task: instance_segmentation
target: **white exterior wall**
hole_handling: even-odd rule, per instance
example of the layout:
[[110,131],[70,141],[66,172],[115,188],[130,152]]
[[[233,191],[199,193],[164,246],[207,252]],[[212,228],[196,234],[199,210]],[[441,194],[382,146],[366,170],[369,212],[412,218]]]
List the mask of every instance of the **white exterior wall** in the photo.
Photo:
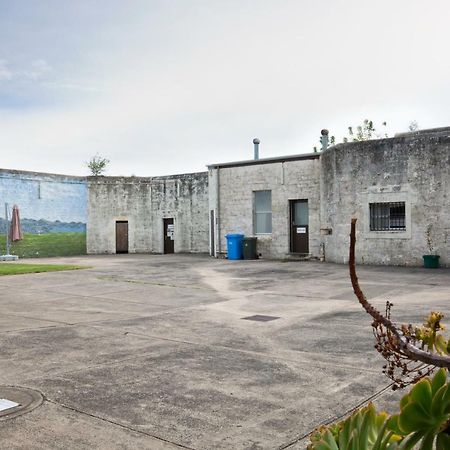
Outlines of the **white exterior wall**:
[[217,233],[220,237],[220,247],[221,253],[226,253],[226,240],[225,235],[229,233],[241,233],[247,236],[254,236],[253,211],[253,191],[270,190],[272,194],[272,233],[267,235],[258,235],[257,248],[258,253],[265,258],[284,258],[290,251],[290,218],[289,201],[307,199],[309,207],[309,251],[312,256],[319,256],[320,246],[320,167],[319,158],[291,161],[279,162],[210,169],[209,177],[210,189],[210,210],[215,210],[217,220],[217,175],[219,179],[219,213],[215,239],[217,244]]

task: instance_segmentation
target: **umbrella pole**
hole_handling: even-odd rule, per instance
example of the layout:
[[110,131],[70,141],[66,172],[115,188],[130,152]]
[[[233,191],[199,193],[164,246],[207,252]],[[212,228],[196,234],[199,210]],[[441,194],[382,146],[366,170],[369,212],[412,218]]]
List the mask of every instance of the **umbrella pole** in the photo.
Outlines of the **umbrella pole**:
[[6,255],[9,255],[10,253],[9,233],[8,220],[8,203],[5,202],[5,218],[6,244]]

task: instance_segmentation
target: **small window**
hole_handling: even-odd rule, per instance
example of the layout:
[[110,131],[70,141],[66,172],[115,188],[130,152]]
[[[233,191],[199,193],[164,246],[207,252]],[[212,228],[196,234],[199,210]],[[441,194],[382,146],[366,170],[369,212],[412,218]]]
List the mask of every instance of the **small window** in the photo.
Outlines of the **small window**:
[[405,212],[405,202],[392,202],[390,203],[370,203],[370,231],[406,231]]
[[271,195],[271,191],[254,191],[254,234],[268,234],[272,233],[272,212]]

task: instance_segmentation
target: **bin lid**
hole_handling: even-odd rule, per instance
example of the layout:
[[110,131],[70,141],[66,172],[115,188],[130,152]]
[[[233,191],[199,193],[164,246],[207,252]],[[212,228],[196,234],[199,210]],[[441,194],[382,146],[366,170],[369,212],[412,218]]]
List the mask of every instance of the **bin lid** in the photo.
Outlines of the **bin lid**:
[[244,237],[243,240],[246,241],[251,241],[255,240],[256,242],[257,238],[258,237]]
[[242,234],[236,233],[234,234],[228,234],[224,237],[229,238],[244,238],[244,235]]

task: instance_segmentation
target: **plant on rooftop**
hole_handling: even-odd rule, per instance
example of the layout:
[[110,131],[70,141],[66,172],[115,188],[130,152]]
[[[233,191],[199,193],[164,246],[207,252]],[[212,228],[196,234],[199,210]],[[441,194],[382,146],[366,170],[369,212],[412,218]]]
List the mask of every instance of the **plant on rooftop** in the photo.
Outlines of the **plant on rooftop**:
[[107,165],[111,162],[107,159],[102,157],[98,154],[97,154],[91,158],[87,163],[86,161],[86,166],[90,169],[92,177],[93,176],[99,176],[103,174],[106,169]]
[[[359,142],[374,139],[387,138],[388,136],[386,129],[387,124],[385,121],[380,124],[385,129],[382,131],[377,131],[372,120],[365,119],[362,124],[355,127],[351,126],[348,127],[348,136],[344,136],[342,140],[343,143],[352,142]],[[327,142],[326,148],[334,145],[338,142],[333,134]],[[323,136],[321,136],[320,141],[320,147],[314,146],[313,149],[314,152],[318,152],[323,149]]]
[[[377,131],[372,120],[365,119],[362,124],[355,127],[349,126],[348,129],[349,136],[343,138],[343,142],[348,142],[350,141],[354,142],[358,142],[385,137],[385,138],[389,137],[386,131],[378,132]],[[388,124],[386,122],[382,122],[381,126],[385,128]]]
[[408,130],[411,132],[414,132],[419,130],[419,125],[417,121],[415,120],[414,120],[410,122],[408,126]]
[[[447,371],[450,367],[450,343],[442,333],[444,327],[440,324],[444,314],[432,311],[422,326],[416,327],[404,324],[399,326],[392,322],[390,315],[393,304],[387,301],[386,311],[384,315],[371,305],[360,288],[355,267],[356,219],[351,220],[349,268],[351,280],[355,295],[365,310],[373,319],[372,325],[376,341],[375,347],[387,361],[383,371],[393,381],[393,388],[402,388],[410,384],[414,384],[410,391],[400,400],[400,413],[391,416],[386,413],[378,413],[371,404],[354,412],[345,420],[334,425],[320,427],[311,434],[308,450],[411,450],[417,448],[421,450],[450,450],[450,384],[447,380]],[[428,376],[438,367],[441,367],[432,379]]]

